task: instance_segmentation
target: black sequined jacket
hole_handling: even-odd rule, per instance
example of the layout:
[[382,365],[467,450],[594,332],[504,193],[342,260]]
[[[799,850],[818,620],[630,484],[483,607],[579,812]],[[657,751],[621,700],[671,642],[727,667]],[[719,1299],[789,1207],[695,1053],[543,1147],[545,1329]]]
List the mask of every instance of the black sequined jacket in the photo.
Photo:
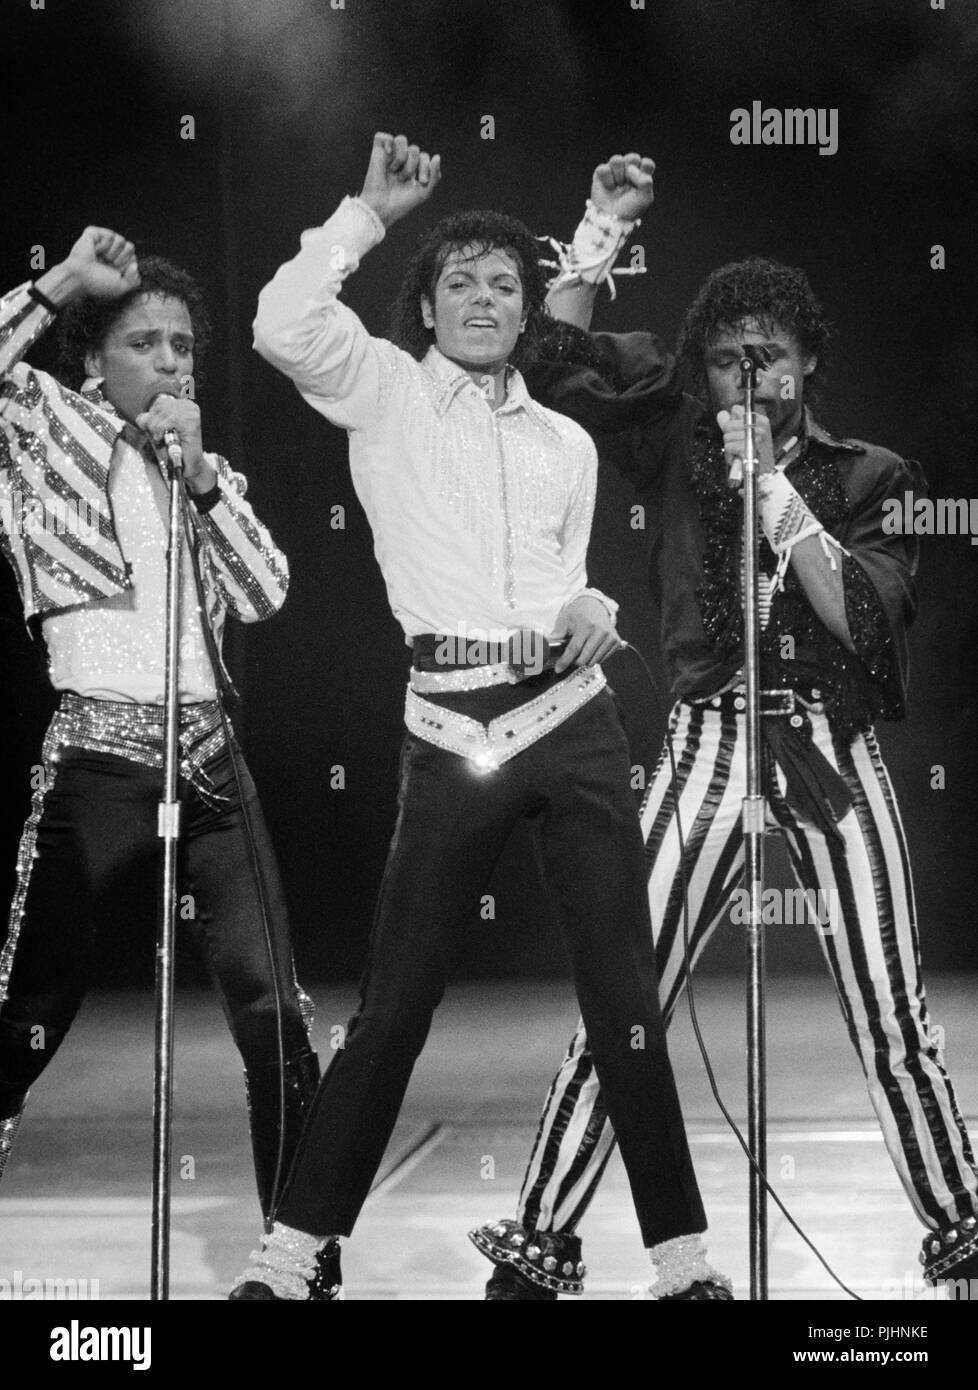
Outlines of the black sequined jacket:
[[[651,537],[650,580],[661,614],[663,649],[675,698],[705,696],[724,686],[742,666],[743,618],[740,594],[741,498],[727,486],[720,433],[705,406],[679,389],[672,358],[653,334],[585,334],[560,328],[544,357],[524,374],[531,391],[543,403],[574,418],[594,436],[603,462],[615,464],[634,484],[646,508],[646,527]],[[820,689],[834,732],[848,738],[877,720],[904,717],[908,668],[907,629],[915,614],[916,538],[883,532],[884,502],[924,488],[919,466],[865,441],[833,438],[806,411],[802,449],[785,473],[815,516],[848,553],[841,557],[847,618],[856,653],[849,652],[820,622],[790,565],[761,641],[763,688]],[[776,558],[762,537],[760,563],[766,574],[774,573]]]

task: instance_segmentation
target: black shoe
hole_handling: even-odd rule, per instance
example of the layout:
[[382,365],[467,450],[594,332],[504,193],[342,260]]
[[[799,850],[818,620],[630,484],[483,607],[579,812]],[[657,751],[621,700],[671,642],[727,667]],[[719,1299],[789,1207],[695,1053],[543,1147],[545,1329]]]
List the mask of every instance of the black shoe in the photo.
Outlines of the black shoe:
[[687,1288],[677,1293],[662,1296],[657,1301],[733,1301],[734,1297],[733,1292],[724,1284],[712,1279],[696,1280]]
[[[304,1280],[307,1291],[303,1297],[308,1301],[337,1301],[343,1298],[340,1262],[340,1244],[338,1240],[331,1240],[315,1254],[315,1270]],[[229,1295],[229,1301],[300,1301],[285,1298],[275,1292],[270,1284],[257,1280],[252,1280],[236,1285]],[[263,1245],[263,1251],[252,1258],[258,1261],[259,1269],[264,1251]]]
[[519,1270],[510,1265],[501,1265],[496,1267],[486,1286],[485,1301],[557,1301],[557,1293],[539,1286],[522,1275]]
[[963,1219],[959,1224],[931,1233],[924,1239],[919,1259],[924,1268],[925,1281],[933,1285],[947,1280],[966,1279],[978,1279],[978,1219],[972,1215]]
[[[581,1259],[581,1242],[578,1236],[565,1232],[539,1231],[523,1227],[513,1220],[503,1220],[485,1225],[469,1233],[469,1237],[480,1251],[501,1271],[515,1271],[524,1283],[535,1286],[546,1295],[570,1294],[578,1295],[583,1292],[583,1279],[586,1269]],[[490,1279],[486,1297],[529,1298],[528,1294],[493,1294],[494,1281]]]

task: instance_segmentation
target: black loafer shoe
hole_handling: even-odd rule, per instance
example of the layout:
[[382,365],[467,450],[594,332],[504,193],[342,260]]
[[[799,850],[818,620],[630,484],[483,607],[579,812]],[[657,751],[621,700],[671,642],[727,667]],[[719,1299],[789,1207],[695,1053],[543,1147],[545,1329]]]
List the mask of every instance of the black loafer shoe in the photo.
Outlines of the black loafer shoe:
[[688,1288],[677,1293],[663,1296],[656,1301],[734,1301],[733,1292],[723,1284],[715,1280],[707,1279],[694,1281]]

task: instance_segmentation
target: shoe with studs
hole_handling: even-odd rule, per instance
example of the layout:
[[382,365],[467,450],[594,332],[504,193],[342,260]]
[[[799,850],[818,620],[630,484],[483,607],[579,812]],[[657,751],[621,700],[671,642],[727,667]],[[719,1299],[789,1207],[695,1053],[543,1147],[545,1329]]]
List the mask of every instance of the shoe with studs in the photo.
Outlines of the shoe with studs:
[[496,1267],[486,1285],[485,1301],[557,1301],[557,1292],[542,1287],[528,1279],[513,1265],[505,1264]]
[[229,1296],[229,1301],[337,1301],[343,1298],[339,1239],[324,1239],[276,1223],[271,1233],[263,1237],[261,1250],[252,1252],[251,1263],[236,1282]]
[[[583,1292],[583,1279],[586,1269],[581,1259],[581,1242],[578,1236],[565,1232],[539,1231],[525,1228],[515,1221],[503,1220],[487,1224],[469,1233],[469,1237],[480,1251],[497,1266],[497,1275],[505,1268],[520,1275],[520,1283],[510,1280],[496,1286],[496,1275],[488,1282],[486,1298],[494,1300],[539,1299],[543,1301],[561,1294],[578,1295]],[[521,1285],[532,1285],[542,1293],[533,1294],[517,1292]],[[494,1288],[507,1291],[495,1292]]]
[[920,1257],[926,1281],[933,1285],[948,1279],[978,1279],[978,1219],[974,1216],[968,1216],[955,1225],[930,1233],[925,1237]]

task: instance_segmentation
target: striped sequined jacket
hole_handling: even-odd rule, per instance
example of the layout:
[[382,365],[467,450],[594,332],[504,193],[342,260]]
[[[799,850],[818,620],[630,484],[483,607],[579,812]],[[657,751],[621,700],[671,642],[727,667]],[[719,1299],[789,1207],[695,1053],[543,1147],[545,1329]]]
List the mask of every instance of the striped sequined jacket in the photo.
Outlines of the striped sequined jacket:
[[[94,603],[132,587],[129,568],[116,536],[108,490],[112,448],[127,424],[98,390],[77,393],[20,360],[52,321],[52,315],[28,295],[26,284],[0,298],[0,547],[15,570],[26,619],[80,604]],[[249,623],[271,616],[283,603],[288,585],[288,563],[245,499],[246,479],[217,454],[204,455],[218,473],[219,501],[206,512],[191,508],[208,611],[218,641],[227,613]]]

